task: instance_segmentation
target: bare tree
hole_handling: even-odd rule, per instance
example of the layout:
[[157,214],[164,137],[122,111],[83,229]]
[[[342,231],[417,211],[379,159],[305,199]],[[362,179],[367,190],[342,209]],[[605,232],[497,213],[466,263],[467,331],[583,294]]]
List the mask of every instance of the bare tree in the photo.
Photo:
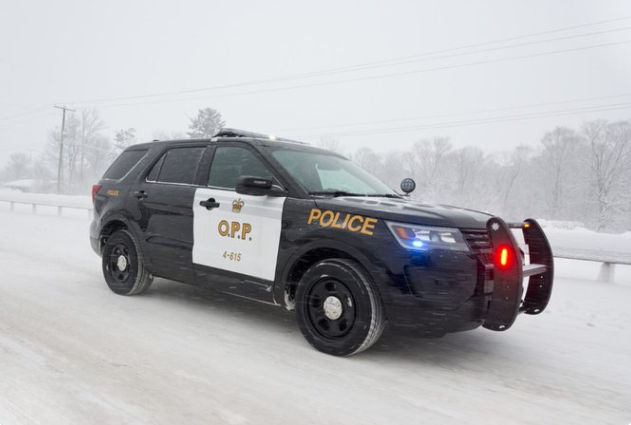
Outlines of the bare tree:
[[[92,154],[95,149],[95,145],[99,144],[103,137],[100,133],[106,128],[105,122],[100,117],[98,113],[95,109],[82,109],[80,112],[81,117],[80,130],[80,166],[80,180],[84,181],[84,175],[86,151],[91,151]],[[96,149],[100,149],[97,146]]]
[[[79,131],[80,123],[73,112],[67,116],[65,125],[64,146],[62,161],[63,165],[63,174],[62,179],[65,181],[73,181],[81,146],[79,142]],[[42,159],[45,164],[52,170],[57,170],[59,158],[59,148],[61,137],[61,128],[57,127],[56,129],[49,131],[47,144]]]
[[[102,132],[106,127],[104,122],[100,119],[97,110],[85,109],[67,117],[64,138],[64,154],[62,159],[63,169],[63,184],[68,192],[84,193],[85,189],[111,161],[112,144]],[[48,143],[42,158],[42,162],[47,165],[49,169],[56,170],[59,159],[60,129],[58,128],[49,132]]]
[[377,154],[371,149],[367,147],[363,147],[359,149],[351,156],[353,161],[361,167],[370,173],[376,175],[380,174],[382,166],[381,160],[381,156]]
[[85,174],[89,181],[83,180],[83,184],[92,182],[100,177],[103,173],[116,158],[119,153],[108,138],[103,135],[97,135],[92,138],[89,146],[86,146],[85,156],[88,173]]
[[609,124],[605,121],[600,120],[585,123],[582,128],[582,134],[587,143],[587,155],[585,159],[590,171],[590,179],[593,199],[597,207],[597,215],[592,220],[599,231],[615,227],[616,212],[624,207],[625,196],[624,189],[628,184],[625,178],[625,174],[631,165],[631,121],[622,121]]
[[324,149],[340,154],[344,154],[339,140],[329,136],[327,136],[322,138],[317,142],[317,146]]
[[[391,188],[397,191],[400,191],[400,184],[403,179],[412,176],[404,166],[403,168],[405,154],[399,151],[390,151],[380,156],[383,158],[381,172],[376,176],[378,177]],[[413,196],[418,197],[424,194],[420,191],[413,193]]]
[[453,149],[448,137],[435,137],[431,139],[424,139],[415,143],[409,156],[408,163],[413,170],[413,175],[419,179],[418,183],[421,192],[429,199],[435,199],[439,192],[443,191],[445,188],[444,182],[440,182],[440,177],[444,177],[444,169],[446,156]]
[[556,217],[561,214],[564,204],[569,176],[577,150],[581,141],[575,131],[564,127],[557,127],[552,131],[545,134],[542,140],[543,149],[542,154],[542,159],[545,165],[547,185],[545,187],[550,217]]
[[501,209],[503,214],[508,215],[513,214],[517,208],[523,208],[522,203],[511,198],[511,194],[519,190],[518,186],[519,180],[525,172],[529,164],[530,159],[532,155],[532,149],[525,145],[519,145],[513,151],[504,154],[500,156],[498,178],[497,187],[502,188]]
[[11,155],[7,164],[4,169],[3,173],[5,180],[16,180],[31,177],[31,158],[29,154],[22,152],[16,152]]
[[480,171],[485,160],[485,156],[483,151],[476,147],[469,146],[464,148],[459,149],[454,153],[456,166],[456,190],[461,196],[465,193],[467,188],[475,181],[475,177]]

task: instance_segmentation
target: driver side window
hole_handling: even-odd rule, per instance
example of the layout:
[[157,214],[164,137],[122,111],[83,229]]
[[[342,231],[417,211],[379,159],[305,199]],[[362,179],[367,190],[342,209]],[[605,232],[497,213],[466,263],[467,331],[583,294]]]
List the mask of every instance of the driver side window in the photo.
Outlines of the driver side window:
[[235,189],[238,178],[242,176],[251,176],[272,179],[272,175],[264,164],[249,150],[241,147],[234,147],[227,146],[216,148],[210,170],[208,186],[233,190]]

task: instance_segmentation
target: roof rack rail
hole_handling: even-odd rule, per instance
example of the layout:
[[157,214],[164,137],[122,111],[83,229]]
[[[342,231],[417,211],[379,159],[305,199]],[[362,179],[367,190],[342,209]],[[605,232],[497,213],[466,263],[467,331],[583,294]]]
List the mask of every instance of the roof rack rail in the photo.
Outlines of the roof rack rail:
[[246,137],[264,139],[274,141],[279,141],[293,143],[303,145],[308,145],[308,143],[303,142],[290,139],[282,138],[271,135],[230,128],[223,128],[218,131],[212,138],[221,137]]

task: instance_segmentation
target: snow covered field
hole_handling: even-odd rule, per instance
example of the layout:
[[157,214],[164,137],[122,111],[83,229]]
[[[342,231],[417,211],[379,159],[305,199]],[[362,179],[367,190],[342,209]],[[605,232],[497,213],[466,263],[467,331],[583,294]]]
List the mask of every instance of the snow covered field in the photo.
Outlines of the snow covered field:
[[599,264],[560,260],[551,304],[541,316],[522,316],[508,333],[496,333],[481,329],[432,340],[385,336],[370,350],[351,358],[336,358],[314,351],[301,337],[292,314],[280,309],[210,292],[159,279],[145,296],[123,297],[111,294],[101,275],[100,260],[89,247],[86,213],[76,218],[0,211],[0,424],[180,424],[326,424],[461,424],[465,423],[584,424],[627,424],[631,422],[631,270],[618,266],[615,285],[596,281]]

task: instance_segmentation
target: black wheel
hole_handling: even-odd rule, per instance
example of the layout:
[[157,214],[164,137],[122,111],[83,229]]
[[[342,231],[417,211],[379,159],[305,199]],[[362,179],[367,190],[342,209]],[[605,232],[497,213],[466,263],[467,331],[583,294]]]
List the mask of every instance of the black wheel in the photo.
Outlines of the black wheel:
[[299,282],[296,293],[296,309],[298,325],[303,335],[312,346],[321,352],[338,356],[347,356],[358,353],[372,346],[382,334],[385,324],[385,317],[381,300],[368,275],[356,262],[345,259],[328,259],[317,263],[307,270]]
[[126,230],[119,230],[108,238],[103,250],[102,261],[102,268],[105,279],[110,289],[117,294],[124,295],[136,295],[144,292],[149,288],[154,278],[144,266],[142,259],[136,244],[131,234]]

